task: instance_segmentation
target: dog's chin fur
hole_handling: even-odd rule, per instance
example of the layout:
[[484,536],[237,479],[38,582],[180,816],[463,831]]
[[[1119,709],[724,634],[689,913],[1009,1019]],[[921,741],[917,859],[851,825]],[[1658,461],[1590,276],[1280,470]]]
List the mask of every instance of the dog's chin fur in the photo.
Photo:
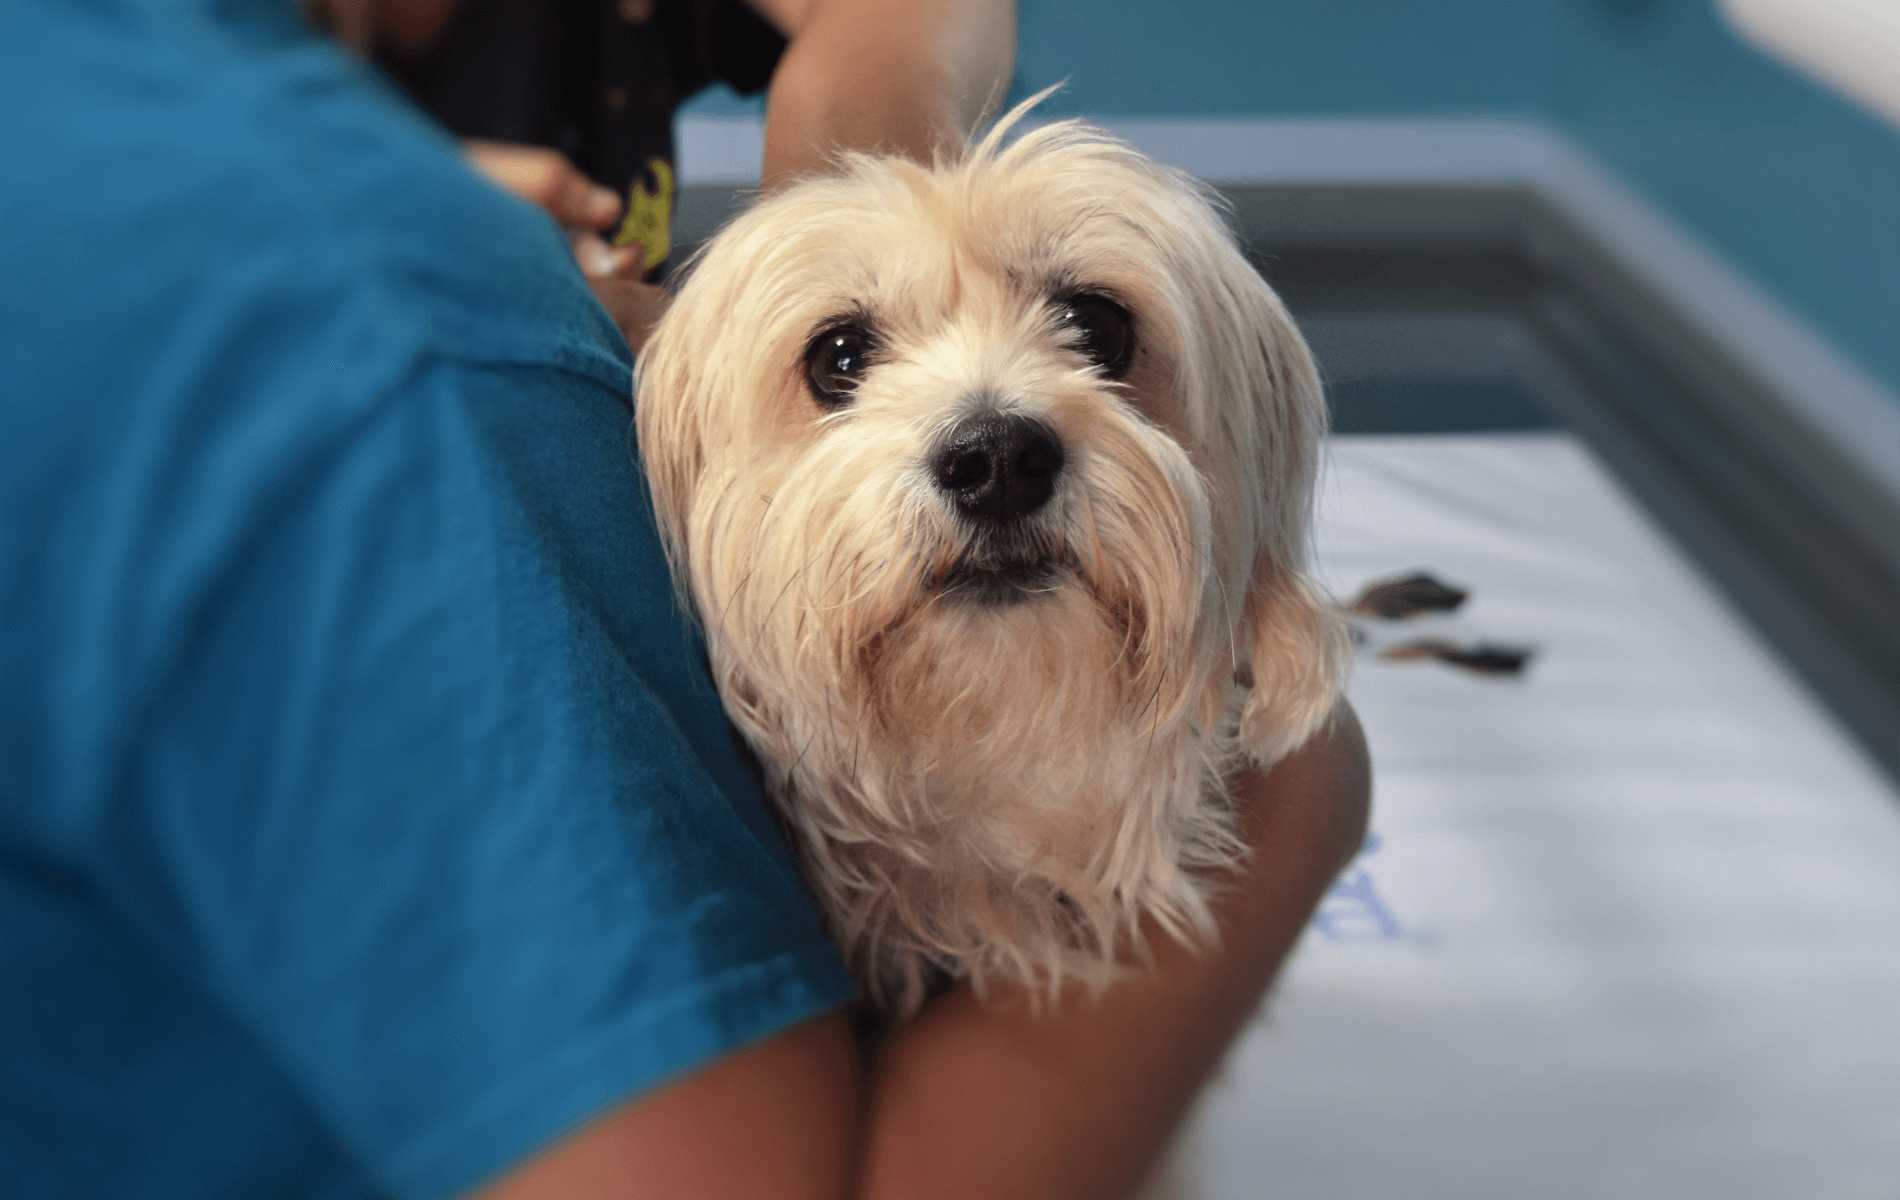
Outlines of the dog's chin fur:
[[[1005,139],[1025,105],[958,159],[929,168],[894,159],[848,156],[839,174],[789,187],[736,218],[703,253],[642,356],[636,409],[640,444],[668,552],[706,632],[713,673],[728,712],[762,762],[765,779],[835,936],[875,1004],[899,1017],[915,1010],[933,976],[1023,984],[1040,996],[1075,978],[1096,989],[1145,952],[1144,928],[1203,945],[1216,936],[1208,899],[1241,854],[1225,784],[1243,763],[1270,764],[1305,740],[1331,712],[1347,657],[1340,628],[1300,573],[1323,409],[1312,361],[1281,305],[1242,257],[1204,189],[1094,129],[1066,122]],[[1038,511],[1001,524],[973,524],[934,480],[930,464],[957,421],[981,411],[1027,416],[1058,438],[1063,460],[1053,496]],[[1058,321],[1057,302],[1083,291],[1112,298],[1132,315],[1136,351],[1123,379],[1109,379]],[[807,345],[841,318],[874,331],[878,347],[847,404],[820,404],[805,376]]]

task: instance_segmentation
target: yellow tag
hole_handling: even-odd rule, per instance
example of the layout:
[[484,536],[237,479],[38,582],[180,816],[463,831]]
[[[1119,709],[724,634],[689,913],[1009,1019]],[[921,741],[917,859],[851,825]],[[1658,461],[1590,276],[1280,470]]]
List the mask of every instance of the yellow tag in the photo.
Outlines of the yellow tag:
[[641,179],[636,179],[629,188],[626,216],[614,239],[615,246],[637,243],[643,248],[645,256],[643,271],[662,262],[670,252],[670,219],[674,186],[673,172],[663,159],[656,157],[649,160],[648,169],[658,185],[655,191],[648,191]]

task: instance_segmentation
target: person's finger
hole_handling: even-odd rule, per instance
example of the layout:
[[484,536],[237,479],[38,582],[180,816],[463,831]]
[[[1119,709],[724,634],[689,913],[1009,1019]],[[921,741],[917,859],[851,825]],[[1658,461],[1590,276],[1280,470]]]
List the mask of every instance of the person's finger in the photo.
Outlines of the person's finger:
[[562,159],[563,170],[557,177],[555,183],[556,195],[545,207],[560,223],[594,229],[603,229],[613,223],[620,213],[619,199],[612,191],[597,184]]
[[615,193],[592,182],[557,151],[543,147],[470,139],[463,144],[466,157],[476,169],[502,188],[548,211],[560,224],[595,229],[605,228],[619,216],[620,204]]
[[616,248],[610,246],[596,234],[585,231],[570,231],[570,244],[578,264],[589,279],[604,278],[639,279],[645,272],[646,266],[644,249],[637,242]]

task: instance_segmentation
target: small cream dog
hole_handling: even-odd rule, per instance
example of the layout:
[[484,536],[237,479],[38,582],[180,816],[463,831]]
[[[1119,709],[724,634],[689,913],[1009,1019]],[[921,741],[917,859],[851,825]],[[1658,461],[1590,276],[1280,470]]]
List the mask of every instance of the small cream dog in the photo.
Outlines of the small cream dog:
[[639,442],[667,551],[706,633],[711,668],[728,713],[751,746],[835,937],[877,1007],[903,1017],[944,974],[1053,992],[1069,977],[1099,988],[1143,948],[1142,920],[1191,945],[1215,937],[1208,897],[1240,855],[1225,785],[1243,763],[1273,764],[1327,720],[1349,657],[1339,623],[1301,573],[1324,407],[1312,359],[1282,305],[1241,254],[1205,188],[1093,128],[1069,121],[1008,138],[1025,104],[954,161],[931,167],[868,155],[760,201],[706,247],[641,357],[636,410]]

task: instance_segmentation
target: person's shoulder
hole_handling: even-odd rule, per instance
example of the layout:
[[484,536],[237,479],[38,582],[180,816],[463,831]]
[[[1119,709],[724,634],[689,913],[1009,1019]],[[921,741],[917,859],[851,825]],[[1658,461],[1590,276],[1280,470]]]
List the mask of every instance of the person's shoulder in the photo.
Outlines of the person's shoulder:
[[451,140],[412,108],[372,67],[350,60],[346,67],[359,78],[357,85],[313,121],[294,97],[279,92],[256,116],[259,133],[280,157],[281,202],[311,224],[299,232],[317,253],[338,246],[353,259],[348,269],[358,278],[373,280],[385,300],[426,321],[426,341],[439,356],[474,363],[553,366],[581,371],[626,392],[632,360],[622,338],[593,299],[560,231],[545,214],[488,183],[470,169]]
[[26,0],[6,22],[14,36],[0,99],[24,118],[0,133],[0,188],[16,238],[1,252],[15,277],[40,276],[45,320],[75,319],[58,302],[83,292],[84,326],[108,338],[153,325],[153,315],[193,312],[213,321],[281,315],[351,326],[361,362],[365,340],[384,352],[571,367],[624,390],[629,358],[545,216],[492,188],[466,168],[451,140],[404,100],[380,74],[308,27],[288,0],[239,0],[161,5],[139,0],[105,0],[84,10]]
[[0,244],[0,344],[12,385],[0,395],[10,422],[42,431],[38,438],[0,449],[0,494],[22,504],[96,483],[115,490],[114,510],[146,503],[118,493],[216,469],[230,500],[269,493],[327,461],[377,412],[416,396],[418,383],[446,362],[480,385],[506,369],[508,386],[488,388],[500,403],[534,405],[558,391],[617,406],[630,394],[631,362],[623,341],[589,294],[558,232],[544,216],[487,185],[464,167],[455,146],[367,66],[309,28],[288,0],[100,0],[84,7],[23,0],[0,19],[0,105],[24,118],[0,123],[0,208],[9,226]]
[[[0,658],[40,664],[46,682],[81,658],[98,667],[89,692],[108,714],[195,628],[197,610],[275,518],[326,481],[363,464],[379,429],[420,427],[430,413],[473,438],[478,416],[516,421],[554,406],[594,412],[610,431],[623,424],[631,361],[546,220],[464,172],[453,148],[363,66],[307,29],[290,0],[7,0],[0,16],[0,354],[0,417],[20,435],[0,443],[0,591],[14,600]],[[417,435],[402,444],[419,473],[445,451]],[[17,691],[8,717],[40,702]],[[44,712],[66,712],[46,690]]]

